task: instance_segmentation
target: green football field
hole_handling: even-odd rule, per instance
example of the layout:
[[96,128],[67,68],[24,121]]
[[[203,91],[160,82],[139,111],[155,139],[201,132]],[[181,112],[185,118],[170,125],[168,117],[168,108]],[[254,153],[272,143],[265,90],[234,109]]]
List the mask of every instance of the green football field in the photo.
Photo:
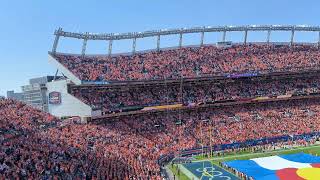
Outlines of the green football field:
[[[304,147],[299,147],[284,149],[280,149],[272,151],[264,152],[258,152],[254,153],[246,151],[243,151],[235,153],[234,152],[223,155],[225,156],[214,157],[210,157],[210,158],[203,156],[200,155],[193,158],[197,159],[193,162],[210,162],[215,166],[216,166],[220,167],[219,162],[229,161],[234,160],[243,160],[261,157],[270,156],[276,155],[291,154],[302,152],[318,156],[319,155],[320,157],[320,145],[318,144],[319,145],[315,145]],[[185,166],[180,164],[181,165],[175,165],[173,166],[169,165],[169,168],[178,180],[188,180],[194,178],[193,173],[191,173],[187,170],[186,170]]]

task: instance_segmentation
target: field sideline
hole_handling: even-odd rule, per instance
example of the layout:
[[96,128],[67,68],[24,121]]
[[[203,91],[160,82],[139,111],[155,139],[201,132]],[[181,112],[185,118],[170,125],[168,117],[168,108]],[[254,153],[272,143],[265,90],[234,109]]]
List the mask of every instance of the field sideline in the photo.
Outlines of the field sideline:
[[[282,149],[264,152],[259,152],[253,153],[249,152],[231,153],[224,156],[211,158],[203,157],[201,155],[193,157],[197,160],[192,162],[195,162],[209,161],[213,164],[220,167],[218,162],[221,162],[233,160],[243,160],[261,157],[271,156],[275,155],[292,154],[302,152],[314,155],[320,155],[320,144],[316,144],[316,145],[307,146]],[[182,165],[176,165],[172,167],[171,165],[167,165],[170,167],[168,167],[175,176],[177,178],[180,180],[187,180],[191,179],[189,173],[190,175],[190,172],[186,172],[185,168],[180,168],[180,172],[178,175],[178,170],[177,169]]]

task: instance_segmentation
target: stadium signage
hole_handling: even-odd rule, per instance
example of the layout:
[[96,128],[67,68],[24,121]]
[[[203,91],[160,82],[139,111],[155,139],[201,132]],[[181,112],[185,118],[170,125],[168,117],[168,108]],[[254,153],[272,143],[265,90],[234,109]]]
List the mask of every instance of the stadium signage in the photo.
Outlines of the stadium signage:
[[249,77],[253,77],[258,75],[258,73],[244,73],[242,74],[230,74],[226,76],[229,78],[234,78]]
[[54,92],[50,92],[49,95],[49,104],[60,104],[61,102],[61,93],[60,92],[52,91]]

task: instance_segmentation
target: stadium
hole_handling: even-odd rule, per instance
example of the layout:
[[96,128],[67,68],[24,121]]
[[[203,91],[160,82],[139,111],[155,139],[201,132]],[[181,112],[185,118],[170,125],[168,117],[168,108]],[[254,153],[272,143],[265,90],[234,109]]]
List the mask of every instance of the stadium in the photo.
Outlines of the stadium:
[[[0,179],[121,179],[155,179],[272,179],[287,180],[302,179],[319,179],[320,175],[320,118],[320,81],[318,77],[320,72],[320,27],[300,25],[249,25],[247,26],[212,26],[189,28],[157,30],[127,33],[88,33],[68,32],[59,27],[54,33],[55,37],[52,48],[48,53],[48,60],[63,76],[47,83],[47,94],[49,103],[48,114],[17,101],[4,98],[0,100],[0,117],[1,122],[0,135]],[[56,51],[62,38],[71,38],[82,42],[82,50],[73,54]],[[108,46],[105,54],[87,54],[88,41],[105,41]],[[132,51],[127,53],[113,54],[113,42],[122,40],[132,40]],[[143,51],[136,51],[137,41],[144,38],[156,38],[156,48]],[[296,32],[316,33],[318,42],[295,42]],[[179,39],[176,47],[161,47],[161,39],[168,35],[176,35]],[[291,38],[286,42],[271,42],[272,33],[279,31],[289,33]],[[185,46],[183,42],[186,34],[199,34],[199,44]],[[248,37],[251,32],[265,32],[265,42],[249,42]],[[227,35],[232,32],[243,32],[243,42],[227,41]],[[205,44],[205,38],[212,33],[221,34],[221,40],[213,44]]]

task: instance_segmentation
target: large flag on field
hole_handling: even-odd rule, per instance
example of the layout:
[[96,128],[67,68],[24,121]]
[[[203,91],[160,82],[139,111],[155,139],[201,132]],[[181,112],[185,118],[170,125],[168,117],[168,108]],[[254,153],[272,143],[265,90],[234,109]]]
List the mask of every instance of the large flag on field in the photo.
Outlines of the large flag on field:
[[260,158],[256,158],[248,160],[236,160],[225,162],[223,163],[228,166],[233,168],[240,172],[244,173],[248,176],[252,177],[256,180],[305,180],[303,179],[312,180],[320,180],[320,157],[308,154],[302,153],[298,153],[296,154],[284,155],[264,157]]

